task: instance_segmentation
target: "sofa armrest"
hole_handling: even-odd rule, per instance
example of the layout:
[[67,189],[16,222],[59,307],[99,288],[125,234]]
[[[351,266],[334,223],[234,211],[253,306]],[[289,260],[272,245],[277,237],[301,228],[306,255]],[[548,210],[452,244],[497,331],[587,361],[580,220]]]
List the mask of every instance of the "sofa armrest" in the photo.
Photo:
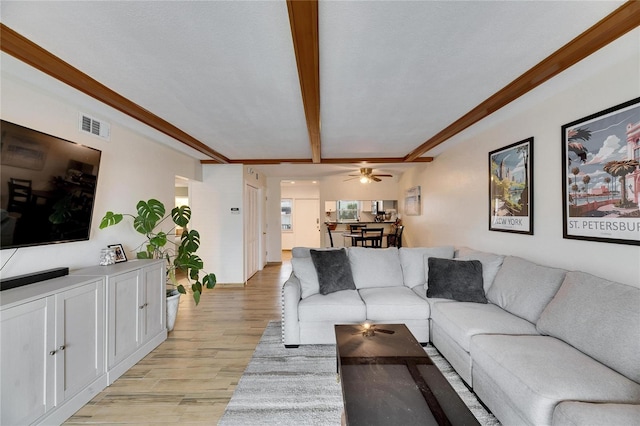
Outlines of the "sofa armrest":
[[282,287],[282,330],[283,344],[288,345],[300,345],[300,332],[298,312],[298,305],[301,299],[301,287],[299,279],[292,272],[289,278],[285,282]]

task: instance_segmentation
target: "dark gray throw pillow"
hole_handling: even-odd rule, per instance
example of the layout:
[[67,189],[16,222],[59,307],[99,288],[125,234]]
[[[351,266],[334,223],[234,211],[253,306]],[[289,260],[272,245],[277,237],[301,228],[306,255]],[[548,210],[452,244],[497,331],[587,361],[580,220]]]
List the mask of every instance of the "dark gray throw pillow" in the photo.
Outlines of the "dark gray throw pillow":
[[311,249],[310,254],[318,275],[319,287],[320,293],[324,295],[343,290],[356,290],[347,253],[345,249],[335,250],[315,250]]
[[428,260],[428,280],[427,297],[432,298],[444,298],[464,302],[487,303],[483,287],[482,263],[477,260],[471,260],[463,261],[430,257]]

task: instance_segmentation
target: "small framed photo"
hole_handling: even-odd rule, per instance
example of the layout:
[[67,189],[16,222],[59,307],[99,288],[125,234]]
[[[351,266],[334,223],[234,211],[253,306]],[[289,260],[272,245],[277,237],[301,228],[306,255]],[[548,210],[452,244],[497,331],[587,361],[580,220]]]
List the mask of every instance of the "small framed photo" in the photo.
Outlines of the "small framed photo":
[[493,151],[489,153],[489,230],[533,235],[533,137],[527,139]]
[[125,262],[128,260],[127,259],[124,248],[123,248],[122,244],[111,244],[113,245],[108,245],[108,248],[110,248],[114,249],[115,253],[115,261],[116,263]]

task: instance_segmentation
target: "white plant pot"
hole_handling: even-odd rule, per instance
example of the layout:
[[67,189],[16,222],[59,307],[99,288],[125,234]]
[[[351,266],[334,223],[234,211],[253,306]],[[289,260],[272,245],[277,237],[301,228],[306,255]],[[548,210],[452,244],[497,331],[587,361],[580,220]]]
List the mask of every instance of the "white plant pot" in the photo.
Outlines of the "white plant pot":
[[181,293],[176,290],[172,290],[167,297],[166,301],[167,319],[166,317],[167,327],[168,331],[172,331],[174,327],[177,315]]

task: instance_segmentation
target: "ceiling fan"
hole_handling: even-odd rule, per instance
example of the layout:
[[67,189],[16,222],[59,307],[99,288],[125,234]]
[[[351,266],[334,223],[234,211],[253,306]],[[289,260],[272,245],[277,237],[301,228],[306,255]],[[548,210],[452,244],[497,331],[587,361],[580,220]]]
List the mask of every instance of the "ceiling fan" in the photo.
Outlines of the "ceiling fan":
[[348,175],[353,177],[344,181],[352,180],[358,177],[361,183],[380,182],[382,177],[394,177],[390,174],[373,174],[372,168],[359,168],[360,174],[358,175]]

